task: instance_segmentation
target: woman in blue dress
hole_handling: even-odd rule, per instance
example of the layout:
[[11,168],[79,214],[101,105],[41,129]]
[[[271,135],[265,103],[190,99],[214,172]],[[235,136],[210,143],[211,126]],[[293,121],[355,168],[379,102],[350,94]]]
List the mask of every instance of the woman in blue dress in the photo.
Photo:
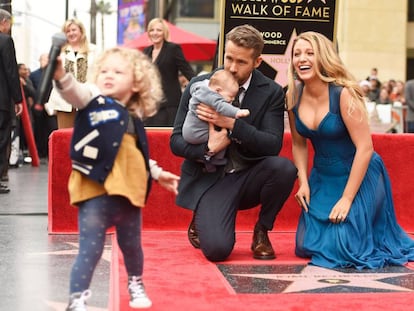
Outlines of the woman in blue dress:
[[[414,242],[397,223],[394,208],[390,180],[381,157],[374,150],[363,95],[356,81],[344,65],[333,47],[332,42],[324,36],[315,32],[305,32],[296,37],[293,44],[288,76],[287,104],[293,144],[292,149],[294,160],[298,170],[299,187],[295,197],[302,209],[296,235],[296,254],[301,257],[311,258],[311,264],[329,268],[338,268],[351,267],[359,269],[370,268],[379,268],[389,265],[401,265],[414,260]],[[308,180],[308,138],[311,142],[314,150],[313,166]]]

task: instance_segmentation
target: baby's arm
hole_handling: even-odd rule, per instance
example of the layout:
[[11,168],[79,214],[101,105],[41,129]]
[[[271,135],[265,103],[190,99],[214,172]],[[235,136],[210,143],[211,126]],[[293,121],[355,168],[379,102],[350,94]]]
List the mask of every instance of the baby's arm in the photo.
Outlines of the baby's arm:
[[250,113],[248,109],[238,109],[240,110],[236,113],[236,117],[237,119],[240,118],[246,117],[250,115]]
[[237,114],[240,108],[233,106],[231,102],[227,102],[221,95],[207,87],[201,87],[192,95],[197,98],[198,102],[202,103],[216,110],[220,114],[227,117],[233,118],[237,118]]

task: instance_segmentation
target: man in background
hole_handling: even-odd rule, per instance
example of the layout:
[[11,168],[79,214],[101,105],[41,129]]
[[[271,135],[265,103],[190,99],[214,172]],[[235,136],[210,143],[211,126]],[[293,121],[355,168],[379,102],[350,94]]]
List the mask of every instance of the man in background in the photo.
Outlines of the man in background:
[[[37,103],[35,102],[32,109],[33,117],[33,123],[34,135],[37,148],[40,159],[41,158],[47,159],[48,155],[48,142],[49,136],[53,130],[57,129],[57,122],[56,115],[49,115],[43,103]],[[35,87],[36,94],[35,99],[37,99],[39,94],[38,93],[41,82],[43,72],[47,66],[48,62],[48,53],[44,53],[40,55],[39,61],[40,67],[29,74],[29,78],[32,82],[34,89]]]
[[405,101],[408,109],[407,110],[406,122],[407,130],[408,133],[414,133],[414,79],[413,79],[406,81],[405,88]]
[[[12,15],[7,11],[0,8],[0,172],[3,172],[8,165],[8,157],[11,138],[11,133],[12,121],[16,116],[21,114],[23,109],[22,102],[22,95],[18,70],[15,53],[15,49],[13,40],[9,34],[11,29],[12,21]],[[8,193],[11,191],[5,183],[0,183],[0,194]]]

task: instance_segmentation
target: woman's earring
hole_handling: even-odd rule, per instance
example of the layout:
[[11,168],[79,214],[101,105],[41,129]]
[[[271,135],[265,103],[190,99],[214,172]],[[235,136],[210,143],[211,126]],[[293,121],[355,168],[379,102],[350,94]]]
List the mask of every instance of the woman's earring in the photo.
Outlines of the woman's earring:
[[298,80],[298,76],[296,71],[294,71],[293,74],[293,78],[294,80]]

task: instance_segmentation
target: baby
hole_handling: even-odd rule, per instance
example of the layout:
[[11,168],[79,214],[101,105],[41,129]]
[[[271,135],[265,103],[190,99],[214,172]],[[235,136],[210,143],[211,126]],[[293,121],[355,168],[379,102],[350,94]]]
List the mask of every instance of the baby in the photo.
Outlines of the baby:
[[[249,116],[249,110],[240,108],[232,105],[239,91],[239,87],[238,83],[234,77],[229,71],[223,70],[218,70],[208,79],[196,82],[191,85],[190,90],[191,98],[189,102],[189,109],[183,125],[183,137],[188,143],[197,144],[206,143],[208,140],[209,127],[208,123],[199,119],[196,112],[198,104],[203,103],[213,108],[222,115],[233,118],[240,118]],[[207,171],[215,171],[215,165],[226,165],[225,153],[226,149],[213,156],[206,165]]]

